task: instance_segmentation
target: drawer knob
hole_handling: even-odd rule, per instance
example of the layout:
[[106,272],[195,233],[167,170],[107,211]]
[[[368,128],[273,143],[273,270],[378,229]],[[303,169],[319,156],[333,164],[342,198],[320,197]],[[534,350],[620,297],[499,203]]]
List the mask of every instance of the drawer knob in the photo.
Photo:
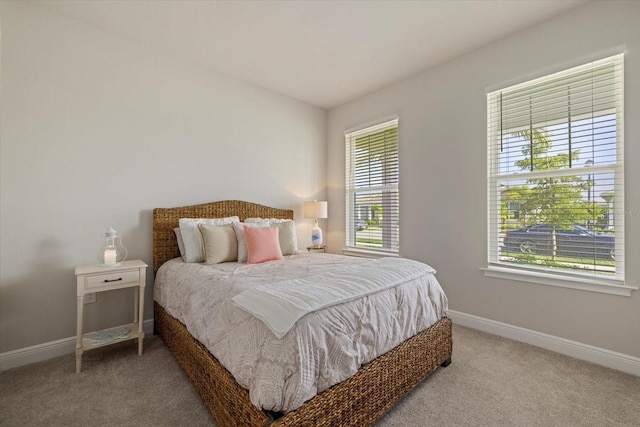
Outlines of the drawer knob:
[[123,280],[122,276],[121,278],[115,279],[106,279],[105,278],[104,283],[108,283],[113,282],[121,281]]

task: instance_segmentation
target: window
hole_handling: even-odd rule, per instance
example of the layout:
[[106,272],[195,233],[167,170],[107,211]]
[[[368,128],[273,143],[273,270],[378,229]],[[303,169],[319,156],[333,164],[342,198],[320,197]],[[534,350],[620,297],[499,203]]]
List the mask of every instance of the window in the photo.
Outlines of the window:
[[618,55],[521,84],[488,93],[488,251],[489,269],[506,269],[512,273],[566,279],[575,283],[599,283],[616,286],[624,285],[623,96],[623,55]]
[[398,119],[346,134],[346,247],[381,252],[397,253],[399,249],[399,200],[398,183],[399,179],[398,160]]

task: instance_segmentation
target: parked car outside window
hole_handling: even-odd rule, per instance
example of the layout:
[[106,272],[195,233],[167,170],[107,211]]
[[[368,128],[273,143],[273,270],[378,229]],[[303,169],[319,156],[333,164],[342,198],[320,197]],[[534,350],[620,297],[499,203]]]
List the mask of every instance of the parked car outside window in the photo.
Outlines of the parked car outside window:
[[[597,233],[575,223],[571,228],[561,229],[556,229],[555,235],[556,243],[556,255],[560,256],[593,259],[615,259],[615,235]],[[528,227],[507,231],[504,240],[504,250],[514,252],[547,255],[553,254],[553,226],[549,224],[537,224]]]
[[368,227],[368,223],[365,221],[361,219],[356,219],[355,222],[355,230],[357,231],[361,231],[367,228]]

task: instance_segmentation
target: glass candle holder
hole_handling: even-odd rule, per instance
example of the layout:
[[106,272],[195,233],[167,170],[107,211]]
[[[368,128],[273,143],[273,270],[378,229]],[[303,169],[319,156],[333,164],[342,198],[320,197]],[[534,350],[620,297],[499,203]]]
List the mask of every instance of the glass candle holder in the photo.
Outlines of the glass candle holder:
[[102,235],[103,237],[102,246],[99,255],[99,262],[101,266],[110,267],[120,265],[120,263],[126,259],[127,255],[127,250],[123,245],[119,233],[111,227],[111,228]]

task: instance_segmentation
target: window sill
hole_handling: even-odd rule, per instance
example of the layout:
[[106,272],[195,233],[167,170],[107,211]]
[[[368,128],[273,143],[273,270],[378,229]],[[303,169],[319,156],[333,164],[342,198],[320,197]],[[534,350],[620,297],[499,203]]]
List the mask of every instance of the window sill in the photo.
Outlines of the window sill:
[[625,285],[623,281],[591,278],[568,277],[546,273],[517,270],[504,267],[490,266],[482,269],[485,276],[521,281],[545,285],[609,294],[623,296],[631,296],[632,291],[639,290],[637,288]]
[[343,250],[343,254],[349,256],[353,256],[371,258],[396,257],[400,257],[399,253],[368,250],[359,248],[349,247],[344,247]]

